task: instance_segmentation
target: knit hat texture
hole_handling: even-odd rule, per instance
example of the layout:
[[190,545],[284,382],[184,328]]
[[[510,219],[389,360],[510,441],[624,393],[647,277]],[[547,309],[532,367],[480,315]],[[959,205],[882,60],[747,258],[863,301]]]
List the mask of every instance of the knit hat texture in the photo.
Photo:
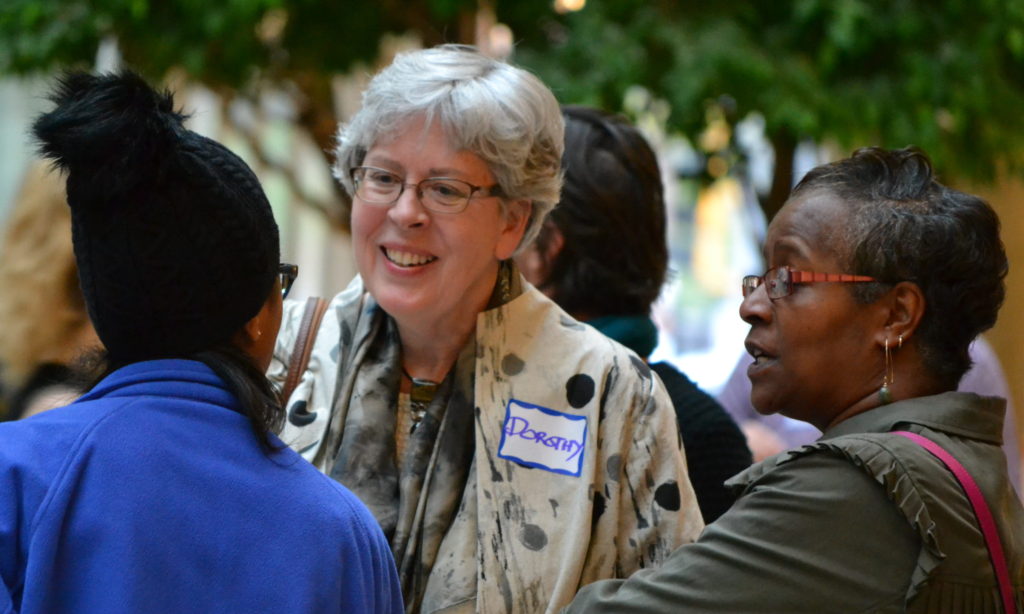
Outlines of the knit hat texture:
[[32,125],[42,153],[67,173],[68,203],[71,209],[73,242],[82,290],[93,325],[113,360],[127,361],[186,356],[227,341],[261,309],[273,287],[279,260],[279,233],[268,201],[254,173],[241,159],[220,144],[183,127],[184,115],[174,111],[170,92],[156,92],[137,74],[127,72],[97,76],[74,72],[61,78],[51,97],[57,108],[40,116]]

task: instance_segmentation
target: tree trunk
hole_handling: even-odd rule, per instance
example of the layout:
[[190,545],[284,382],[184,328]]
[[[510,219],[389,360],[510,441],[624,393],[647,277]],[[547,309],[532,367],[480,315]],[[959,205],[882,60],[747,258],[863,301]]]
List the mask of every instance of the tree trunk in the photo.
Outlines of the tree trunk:
[[793,171],[795,150],[797,145],[796,140],[788,131],[782,131],[771,136],[775,159],[773,173],[773,179],[771,189],[767,197],[761,200],[761,206],[769,223],[786,201],[793,186]]
[[[325,157],[325,163],[329,166],[334,162],[333,157],[338,127],[338,121],[334,113],[329,78],[311,73],[301,73],[293,77],[293,81],[302,94],[304,104],[300,111],[297,122],[312,138]],[[326,211],[328,220],[335,229],[349,231],[351,204],[349,197],[336,181],[332,181],[337,207]]]

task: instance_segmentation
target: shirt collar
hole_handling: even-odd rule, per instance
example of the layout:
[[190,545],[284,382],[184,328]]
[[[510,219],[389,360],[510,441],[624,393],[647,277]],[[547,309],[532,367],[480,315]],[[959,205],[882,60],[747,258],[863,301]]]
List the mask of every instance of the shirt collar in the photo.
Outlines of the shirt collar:
[[822,436],[823,440],[850,434],[869,432],[890,432],[905,424],[918,424],[935,430],[1001,445],[1006,400],[998,397],[987,397],[965,392],[948,392],[942,394],[911,399],[881,406],[854,416],[828,429]]

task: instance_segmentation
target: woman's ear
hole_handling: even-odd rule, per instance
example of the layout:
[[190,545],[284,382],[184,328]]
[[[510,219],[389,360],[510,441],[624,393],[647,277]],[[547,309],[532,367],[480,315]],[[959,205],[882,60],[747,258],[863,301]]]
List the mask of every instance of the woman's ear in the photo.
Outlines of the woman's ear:
[[[915,282],[903,281],[898,283],[882,297],[885,320],[885,327],[882,334],[888,336],[894,336],[900,343],[908,341],[916,331],[924,314],[926,306],[926,299],[923,292]],[[890,346],[898,341],[889,338]],[[883,343],[885,339],[879,338],[879,344]]]
[[533,205],[529,200],[521,199],[506,203],[498,242],[495,248],[495,256],[499,261],[508,259],[514,254],[520,243],[530,221]]
[[279,287],[275,282],[274,289],[257,314],[243,325],[236,333],[232,340],[234,345],[250,356],[261,370],[266,371],[270,364],[277,335],[280,327],[282,310],[282,300]]
[[263,323],[265,319],[264,313],[266,309],[264,306],[259,313],[244,324],[235,334],[232,340],[234,345],[248,355],[256,359],[260,348],[263,335]]
[[237,345],[242,349],[247,351],[257,344],[262,336],[262,319],[258,313],[247,322],[236,334],[235,340]]

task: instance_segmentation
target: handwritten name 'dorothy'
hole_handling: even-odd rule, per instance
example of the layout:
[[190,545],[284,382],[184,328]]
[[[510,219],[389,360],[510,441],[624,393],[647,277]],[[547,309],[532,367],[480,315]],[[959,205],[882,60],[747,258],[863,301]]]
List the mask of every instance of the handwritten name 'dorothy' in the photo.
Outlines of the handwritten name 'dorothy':
[[570,453],[565,460],[569,461],[576,457],[583,450],[583,442],[556,435],[549,436],[547,432],[531,429],[529,419],[517,416],[507,418],[504,429],[506,435],[513,438],[517,437],[540,445]]

